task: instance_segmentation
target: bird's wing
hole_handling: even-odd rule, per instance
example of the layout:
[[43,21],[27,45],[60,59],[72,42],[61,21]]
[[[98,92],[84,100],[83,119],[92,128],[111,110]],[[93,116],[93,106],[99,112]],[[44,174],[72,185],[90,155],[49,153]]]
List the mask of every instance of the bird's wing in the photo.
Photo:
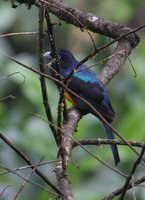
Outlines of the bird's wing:
[[94,83],[84,81],[78,78],[73,76],[69,84],[69,88],[76,93],[82,97],[84,97],[86,99],[90,99],[90,101],[94,102],[99,103],[104,99],[103,88],[98,84],[96,82]]
[[108,99],[105,88],[101,85],[103,84],[98,81],[94,82],[86,82],[74,76],[73,76],[68,86],[71,90],[80,96],[81,98],[79,98],[72,94],[71,93],[69,94],[74,101],[78,106],[81,109],[89,113],[89,112],[93,114],[98,117],[92,110],[89,105],[88,105],[83,101],[80,99],[82,98],[88,101],[91,105],[93,105],[98,112],[108,121],[110,122],[112,121],[114,116],[114,112],[112,107]]

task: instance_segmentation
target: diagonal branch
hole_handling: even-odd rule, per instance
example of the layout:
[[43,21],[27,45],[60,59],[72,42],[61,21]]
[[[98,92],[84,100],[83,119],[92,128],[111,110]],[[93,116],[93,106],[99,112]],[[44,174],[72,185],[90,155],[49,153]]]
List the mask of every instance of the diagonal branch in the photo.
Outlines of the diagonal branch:
[[[4,141],[8,146],[16,152],[18,156],[22,158],[28,165],[31,165],[32,171],[35,167],[32,162],[28,159],[26,155],[13,144],[1,133],[0,134],[0,139]],[[60,195],[62,195],[61,191],[51,182],[48,178],[37,169],[35,169],[36,174],[45,182],[56,192]]]
[[132,178],[134,173],[135,173],[136,170],[138,165],[140,164],[143,157],[145,151],[145,147],[143,147],[141,152],[139,156],[133,165],[133,166],[130,173],[127,178],[124,186],[120,197],[119,200],[123,200],[125,196],[127,190],[130,184],[132,185],[130,182]]
[[12,173],[16,175],[20,178],[28,183],[30,183],[32,185],[37,187],[38,188],[44,189],[42,190],[49,192],[47,193],[51,193],[55,195],[56,195],[56,194],[48,190],[49,189],[45,187],[40,184],[30,180],[23,176],[17,172],[16,171],[12,171],[10,168],[6,167],[1,164],[0,163],[0,168],[2,168],[6,170],[6,171],[10,171]]
[[[105,196],[102,200],[111,200],[116,197],[120,195],[122,192],[124,188],[124,187],[125,186],[121,187],[116,190],[115,190],[109,194]],[[145,176],[141,176],[143,177],[137,178],[134,180],[134,184],[132,185],[132,183],[129,183],[127,189],[128,190],[132,188],[132,186],[134,186],[138,185],[145,182]]]
[[[35,171],[35,170],[37,167],[36,165],[33,170],[30,172],[26,178],[27,179],[22,183],[22,185],[18,191],[13,199],[14,200],[16,200],[20,194],[27,183],[27,181],[26,180],[29,180],[32,175]],[[37,163],[39,164],[43,159],[43,158]],[[11,170],[11,172],[12,172],[12,171]]]

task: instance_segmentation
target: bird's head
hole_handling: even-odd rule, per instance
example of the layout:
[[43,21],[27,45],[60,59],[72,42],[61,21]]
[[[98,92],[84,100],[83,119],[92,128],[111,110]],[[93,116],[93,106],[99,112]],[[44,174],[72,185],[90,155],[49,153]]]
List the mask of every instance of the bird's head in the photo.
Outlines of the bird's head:
[[47,58],[48,58],[49,61],[52,61],[54,58],[55,60],[56,54],[57,53],[59,59],[60,65],[62,69],[69,69],[74,66],[76,66],[77,62],[78,62],[70,51],[67,50],[62,48],[58,48],[56,51],[56,53],[52,52],[46,52],[42,55]]
[[59,48],[55,51],[57,52],[46,52],[42,55],[45,57],[47,57],[50,61],[56,57],[56,53],[58,55],[60,60],[63,60],[68,61],[66,60],[71,60],[75,59],[72,53],[66,49],[60,48]]

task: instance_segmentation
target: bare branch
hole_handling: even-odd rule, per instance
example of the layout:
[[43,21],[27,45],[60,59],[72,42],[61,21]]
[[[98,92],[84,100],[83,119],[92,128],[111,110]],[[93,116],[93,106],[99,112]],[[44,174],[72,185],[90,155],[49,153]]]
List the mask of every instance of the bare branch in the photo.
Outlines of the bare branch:
[[133,185],[130,181],[133,175],[134,174],[137,167],[141,162],[141,161],[143,158],[144,153],[145,149],[145,147],[143,147],[139,157],[137,159],[133,165],[133,167],[130,173],[127,178],[124,186],[114,191],[107,195],[106,196],[103,200],[111,200],[115,197],[121,194],[120,198],[118,199],[123,200],[125,195],[126,191],[137,185],[141,184],[141,183],[145,182],[145,176],[140,177],[142,178],[138,178],[134,179],[133,177]]
[[[37,167],[35,166],[32,171],[27,175],[29,176],[27,176],[25,181],[23,183],[19,190],[16,194],[13,200],[16,200],[20,194],[24,187],[27,183],[27,181],[26,180],[29,180],[32,174],[33,174]],[[37,163],[39,164],[43,159],[43,158]]]
[[17,36],[26,35],[31,36],[29,35],[34,35],[38,36],[38,32],[18,32],[14,33],[9,33],[0,35],[0,38],[13,36]]
[[0,167],[8,171],[10,171],[12,172],[10,173],[12,173],[16,175],[20,178],[28,183],[29,183],[34,186],[42,189],[45,191],[49,192],[47,193],[52,193],[53,195],[57,195],[51,191],[50,191],[45,187],[44,187],[41,185],[37,183],[26,178],[20,174],[14,171],[12,171],[11,170],[11,169],[4,166],[0,164]]
[[4,192],[11,186],[9,185],[7,185],[0,193],[0,197],[3,197]]
[[42,162],[38,164],[38,163],[31,165],[24,166],[16,168],[14,168],[9,171],[10,170],[0,173],[0,176],[2,176],[10,172],[15,171],[23,170],[28,169],[34,167],[34,168],[45,165],[58,162],[58,160],[54,160],[56,161],[50,161]]
[[9,95],[0,99],[0,102],[6,101],[6,100],[10,99],[14,100],[15,98],[15,96],[11,95]]
[[[40,72],[45,73],[43,58],[43,51],[44,53],[43,46],[43,38],[44,26],[43,28],[44,24],[44,16],[45,12],[44,10],[44,6],[42,5],[43,6],[39,8],[39,60]],[[48,120],[48,121],[52,122],[53,125],[54,123],[53,117],[52,115],[51,108],[49,102],[47,91],[46,83],[45,81],[45,77],[41,75],[40,76],[41,89],[43,100],[43,102],[45,110]],[[57,131],[54,126],[53,126],[49,123],[51,129],[55,139],[56,144],[58,145],[58,140]]]
[[[31,165],[32,170],[36,167],[32,165],[34,164],[28,159],[26,155],[13,144],[1,133],[0,134],[0,139],[4,141],[8,146],[16,152],[18,156],[22,158],[28,165]],[[54,185],[52,184],[50,180],[37,169],[35,169],[36,174],[44,181],[52,188],[53,188],[54,191],[61,195],[62,195],[62,194],[58,188]]]
[[125,195],[130,183],[131,178],[132,180],[133,174],[134,174],[136,170],[138,165],[140,164],[143,157],[145,151],[145,147],[143,147],[141,152],[139,156],[133,165],[132,169],[126,180],[125,184],[120,197],[119,196],[119,200],[123,200],[125,196]]
[[96,145],[94,146],[105,145],[115,144],[118,145],[125,145],[129,146],[128,145],[127,143],[128,143],[132,146],[136,147],[140,147],[141,148],[145,147],[145,146],[144,142],[130,141],[125,142],[121,140],[117,140],[113,139],[114,140],[109,139],[105,139],[99,138],[97,139],[90,139],[74,141],[73,143],[73,147],[79,146],[79,144],[84,145]]
[[[124,188],[124,187],[125,186],[121,187],[116,190],[115,190],[109,194],[105,196],[102,200],[111,200],[116,197],[120,195],[122,192]],[[134,180],[134,186],[138,185],[144,182],[145,182],[145,176],[141,176],[143,177],[137,178]],[[128,188],[128,190],[132,188],[132,184],[130,183],[128,186],[127,190]]]

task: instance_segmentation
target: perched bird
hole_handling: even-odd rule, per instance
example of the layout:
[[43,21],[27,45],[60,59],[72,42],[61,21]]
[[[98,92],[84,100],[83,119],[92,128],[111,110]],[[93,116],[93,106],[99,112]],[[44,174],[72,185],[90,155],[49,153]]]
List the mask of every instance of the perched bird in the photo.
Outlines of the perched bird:
[[[114,111],[109,101],[108,94],[107,90],[103,84],[99,79],[94,72],[89,69],[88,68],[85,64],[83,64],[78,68],[78,72],[74,73],[70,80],[67,87],[80,96],[81,98],[75,96],[75,95],[67,91],[66,90],[64,94],[66,99],[70,101],[70,102],[81,110],[84,114],[90,113],[101,119],[95,111],[85,102],[81,99],[82,98],[86,100],[105,118],[107,122],[111,123],[113,121],[114,115]],[[56,50],[59,57],[59,71],[61,75],[63,78],[67,78],[69,75],[75,68],[79,63],[75,58],[71,52],[65,49],[60,48]],[[116,145],[112,144],[114,145],[110,145],[113,155],[116,166],[120,161],[118,150]],[[106,134],[109,139],[113,139],[115,138],[113,133],[110,127],[103,122],[102,123],[105,129]],[[55,56],[53,52],[48,52],[44,53],[44,57],[47,57],[50,61],[55,58],[53,57]],[[52,62],[52,66],[51,67],[55,69],[57,72],[56,66],[57,66],[55,62]]]

